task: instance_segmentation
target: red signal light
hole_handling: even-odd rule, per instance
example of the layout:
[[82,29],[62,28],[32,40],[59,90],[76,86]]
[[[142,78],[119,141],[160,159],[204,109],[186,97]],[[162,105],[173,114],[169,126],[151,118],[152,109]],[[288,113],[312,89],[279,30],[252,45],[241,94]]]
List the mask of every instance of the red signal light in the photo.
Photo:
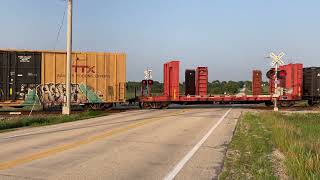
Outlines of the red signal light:
[[274,79],[275,73],[276,72],[272,69],[268,71],[266,75],[268,77],[266,78],[273,79]]
[[142,80],[142,85],[147,85],[147,80]]
[[287,73],[285,70],[281,70],[277,72],[277,78],[280,79],[284,79],[286,77]]
[[153,80],[148,80],[148,85],[153,85],[154,81],[153,83]]

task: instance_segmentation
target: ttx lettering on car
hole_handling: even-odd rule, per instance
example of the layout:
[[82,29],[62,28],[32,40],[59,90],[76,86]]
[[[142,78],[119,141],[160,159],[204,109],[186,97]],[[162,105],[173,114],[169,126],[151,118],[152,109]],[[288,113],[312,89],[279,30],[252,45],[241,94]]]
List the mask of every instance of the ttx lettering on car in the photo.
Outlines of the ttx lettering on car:
[[79,69],[82,73],[86,73],[84,72],[89,73],[95,73],[95,66],[78,65],[72,65],[72,68],[73,66],[75,72],[78,72]]

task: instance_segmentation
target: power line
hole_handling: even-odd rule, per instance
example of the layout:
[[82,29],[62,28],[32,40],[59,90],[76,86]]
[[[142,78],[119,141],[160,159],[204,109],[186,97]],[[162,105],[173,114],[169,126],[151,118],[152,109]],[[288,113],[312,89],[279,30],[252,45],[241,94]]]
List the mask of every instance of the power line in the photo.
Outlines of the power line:
[[55,45],[54,46],[54,50],[56,50],[56,47],[58,43],[61,31],[64,24],[66,12],[67,10],[67,5],[68,5],[66,2],[66,6],[62,17],[61,22],[59,26],[58,32],[56,38]]

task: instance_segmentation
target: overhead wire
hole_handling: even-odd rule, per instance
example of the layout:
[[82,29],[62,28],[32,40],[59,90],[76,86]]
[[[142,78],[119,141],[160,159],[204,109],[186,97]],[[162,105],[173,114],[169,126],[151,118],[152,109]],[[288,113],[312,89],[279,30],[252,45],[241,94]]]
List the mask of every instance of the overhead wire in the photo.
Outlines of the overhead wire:
[[[54,48],[55,51],[59,40],[59,39],[61,31],[64,25],[66,13],[67,11],[67,2],[63,13],[63,14],[59,27],[57,34],[55,43]],[[65,0],[64,0],[65,2],[67,1]]]

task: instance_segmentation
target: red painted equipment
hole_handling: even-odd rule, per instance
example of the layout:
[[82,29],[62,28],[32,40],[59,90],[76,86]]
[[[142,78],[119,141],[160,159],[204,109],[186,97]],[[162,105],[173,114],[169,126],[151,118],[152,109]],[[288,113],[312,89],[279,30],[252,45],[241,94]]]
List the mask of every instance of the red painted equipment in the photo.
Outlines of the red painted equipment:
[[164,96],[166,96],[172,98],[173,98],[173,100],[177,99],[179,96],[179,61],[171,61],[169,62],[164,64]]
[[208,77],[208,68],[206,67],[197,67],[196,72],[196,95],[202,96],[206,96],[207,95],[208,87],[207,89]]
[[259,70],[253,70],[252,79],[252,94],[255,95],[260,95],[262,92],[262,72]]
[[[279,87],[283,89],[281,94],[285,97],[290,95],[293,99],[300,100],[302,95],[301,96],[302,92],[303,72],[303,65],[301,64],[288,64],[279,67],[279,76],[284,76],[284,78],[280,79],[279,80]],[[270,93],[274,93],[274,80],[270,78],[269,83],[269,91]]]

